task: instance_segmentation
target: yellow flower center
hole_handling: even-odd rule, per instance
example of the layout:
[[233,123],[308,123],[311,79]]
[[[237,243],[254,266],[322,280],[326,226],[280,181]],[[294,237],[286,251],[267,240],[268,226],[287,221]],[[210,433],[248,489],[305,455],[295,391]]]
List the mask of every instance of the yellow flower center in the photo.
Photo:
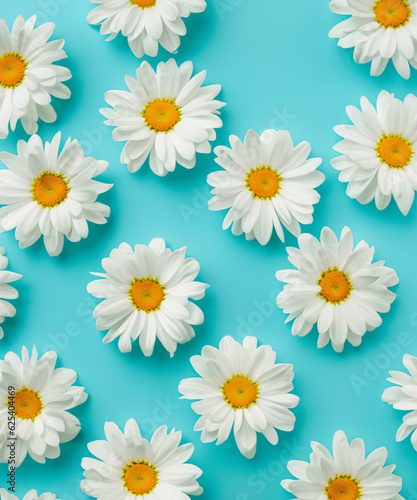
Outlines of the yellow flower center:
[[138,7],[145,8],[153,7],[156,3],[156,0],[130,0],[130,3],[133,5],[137,5]]
[[411,15],[411,10],[407,1],[401,0],[378,0],[374,5],[373,9],[375,14],[375,19],[383,28],[397,28],[404,25],[408,22]]
[[68,183],[63,175],[50,172],[44,172],[32,182],[32,194],[35,201],[44,208],[49,208],[57,206],[66,199],[70,189]]
[[9,398],[8,404],[14,407],[14,415],[21,419],[29,420],[33,420],[41,413],[42,409],[42,404],[41,399],[38,393],[25,387],[16,392],[13,398]]
[[137,309],[148,313],[157,310],[159,308],[165,297],[164,287],[157,279],[151,278],[147,278],[139,279],[135,278],[132,282],[129,291],[130,298],[133,304]]
[[338,475],[333,479],[329,479],[328,485],[325,489],[325,492],[329,500],[358,500],[361,496],[361,489],[358,482],[350,476],[346,475]]
[[401,136],[392,134],[387,136],[383,135],[379,141],[376,149],[377,155],[383,163],[387,164],[391,168],[403,168],[409,164],[414,154],[412,144]]
[[247,176],[246,181],[247,188],[250,190],[255,198],[259,198],[263,200],[270,199],[276,196],[280,189],[280,185],[282,178],[277,171],[268,166],[262,166],[255,169],[251,169]]
[[323,273],[320,279],[318,280],[318,284],[321,288],[319,295],[325,300],[334,304],[339,304],[349,296],[352,289],[353,288],[347,275],[336,268],[333,268]]
[[247,377],[242,375],[236,375],[225,382],[221,389],[225,400],[234,410],[250,407],[257,400],[259,393],[258,384],[254,382]]
[[14,88],[21,84],[24,78],[27,65],[23,57],[18,54],[14,53],[8,53],[0,57],[0,86],[7,88]]
[[166,99],[156,99],[148,103],[142,111],[142,115],[148,127],[155,132],[164,132],[166,133],[172,130],[181,119],[181,113],[180,108],[176,105],[174,100]]
[[144,495],[149,493],[156,487],[158,480],[158,473],[154,466],[144,461],[132,462],[123,469],[122,479],[125,487],[128,491],[134,495]]

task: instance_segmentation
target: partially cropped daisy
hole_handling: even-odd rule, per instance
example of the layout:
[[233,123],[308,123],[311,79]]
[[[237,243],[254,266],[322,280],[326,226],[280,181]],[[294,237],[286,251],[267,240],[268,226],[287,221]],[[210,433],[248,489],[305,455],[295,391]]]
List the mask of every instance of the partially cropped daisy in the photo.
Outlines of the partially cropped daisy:
[[202,431],[201,438],[202,442],[212,442],[217,440],[217,446],[227,440],[232,429],[238,449],[246,458],[253,458],[256,452],[257,432],[262,433],[271,444],[275,445],[279,442],[276,429],[289,432],[294,428],[295,416],[288,408],[295,408],[299,402],[299,397],[290,393],[293,389],[294,374],[292,365],[275,363],[277,355],[270,346],[257,346],[257,339],[253,337],[246,337],[241,344],[227,335],[220,342],[219,349],[209,346],[203,348],[201,356],[193,356],[190,362],[200,377],[182,380],[179,387],[183,399],[199,400],[191,405],[194,411],[201,416],[194,427],[196,431]]
[[[14,317],[16,313],[16,309],[9,301],[10,299],[14,299],[18,297],[18,293],[16,289],[8,284],[18,280],[23,276],[20,274],[6,270],[8,263],[8,259],[4,256],[5,251],[4,247],[0,247],[0,323],[4,323],[5,317]],[[0,326],[0,340],[4,335],[3,328]]]
[[333,443],[333,456],[321,443],[311,442],[312,451],[309,462],[292,460],[288,464],[288,471],[298,479],[283,480],[280,485],[295,496],[295,500],[405,500],[399,493],[402,487],[402,479],[398,476],[394,475],[395,465],[385,465],[388,455],[385,447],[378,448],[366,457],[364,440],[358,438],[349,443],[344,431],[337,431],[334,436]]
[[107,440],[93,441],[88,444],[88,449],[97,458],[83,458],[82,463],[85,478],[81,482],[81,488],[84,493],[99,500],[117,499],[134,500],[145,497],[150,500],[168,499],[173,500],[184,500],[189,499],[189,495],[200,495],[203,491],[197,480],[203,472],[197,466],[187,463],[194,450],[194,446],[188,443],[180,445],[182,434],[174,429],[168,433],[166,426],[162,426],[157,429],[149,441],[142,437],[138,425],[134,419],[130,419],[126,424],[123,433],[114,422],[106,422],[104,429]]
[[210,141],[216,140],[215,129],[222,126],[222,122],[218,115],[223,103],[214,99],[222,89],[220,85],[202,86],[207,72],[203,71],[192,77],[193,67],[192,62],[186,62],[179,66],[172,58],[167,63],[159,62],[156,73],[145,60],[136,71],[137,80],[126,75],[126,83],[131,91],[108,91],[105,96],[107,103],[115,109],[105,108],[100,111],[107,119],[106,124],[116,127],[112,134],[115,141],[126,141],[121,156],[121,162],[126,163],[129,172],[136,172],[144,163],[149,155],[149,164],[155,174],[163,176],[175,169],[177,163],[188,169],[193,168],[196,162],[196,153],[209,153],[211,149]]
[[410,94],[402,101],[383,90],[378,97],[376,110],[364,96],[361,100],[362,111],[353,106],[347,106],[347,113],[354,125],[338,125],[334,130],[344,139],[335,145],[334,149],[343,155],[332,160],[332,166],[341,172],[338,178],[343,182],[348,182],[347,191],[348,196],[356,199],[363,204],[370,203],[374,198],[377,209],[381,210],[387,207],[393,197],[403,214],[407,215],[414,200],[417,183],[417,129],[415,125],[415,117],[417,113],[417,97]]
[[123,243],[111,252],[109,257],[101,261],[106,274],[98,273],[90,273],[101,278],[88,284],[87,289],[92,295],[103,300],[94,310],[94,316],[98,330],[109,330],[102,342],[107,343],[119,338],[118,344],[121,352],[128,352],[132,350],[132,342],[139,337],[139,345],[145,355],[151,356],[157,337],[172,357],[178,344],[186,343],[196,334],[191,326],[203,323],[204,315],[200,308],[191,301],[201,299],[209,285],[194,281],[200,270],[199,263],[193,258],[185,257],[186,247],[173,251],[167,248],[164,239],[154,238],[148,246],[139,244],[132,249],[127,243]]
[[402,372],[390,371],[391,378],[386,379],[390,382],[395,385],[385,390],[381,399],[390,404],[396,409],[409,412],[403,417],[403,423],[398,430],[396,437],[397,441],[402,441],[411,434],[411,441],[414,448],[417,452],[417,357],[407,354],[403,358],[403,363],[411,375]]
[[344,228],[339,242],[333,231],[326,227],[321,231],[321,242],[309,234],[302,234],[298,239],[299,248],[287,248],[288,259],[297,269],[281,270],[276,273],[277,280],[287,283],[277,299],[278,306],[289,315],[286,322],[293,320],[292,331],[293,336],[306,336],[316,323],[319,334],[318,343],[319,349],[331,342],[335,351],[342,352],[346,340],[354,346],[360,345],[364,334],[380,326],[382,321],[379,313],[388,312],[396,294],[387,288],[397,284],[399,280],[394,270],[384,266],[384,261],[373,262],[374,248],[361,240],[354,249],[352,232],[348,227]]
[[[24,495],[22,500],[57,500],[56,495],[51,493],[45,493],[38,495],[36,490],[32,489]],[[19,500],[18,496],[8,492],[5,488],[0,488],[0,500]]]
[[94,4],[99,4],[87,15],[87,21],[91,24],[101,24],[100,33],[108,36],[107,41],[114,39],[120,31],[128,40],[129,46],[135,55],[140,59],[145,54],[151,56],[157,56],[159,45],[171,53],[177,50],[180,44],[180,37],[186,33],[186,27],[182,18],[186,18],[192,13],[199,13],[204,11],[206,7],[206,0],[89,0]]
[[[20,465],[28,453],[35,462],[44,463],[46,458],[57,458],[60,454],[60,444],[74,439],[80,431],[80,421],[68,411],[84,402],[87,398],[84,388],[73,385],[77,377],[76,371],[64,368],[55,368],[57,354],[53,351],[48,352],[38,359],[38,354],[34,346],[30,357],[26,347],[22,348],[22,360],[13,352],[8,352],[0,363],[0,461],[7,463],[9,456],[8,438],[14,438],[16,447],[16,466]],[[10,424],[14,415],[15,426]]]
[[84,156],[83,149],[76,140],[68,139],[59,154],[61,134],[57,133],[51,142],[44,145],[39,135],[33,135],[28,142],[18,141],[18,156],[4,152],[0,153],[0,160],[9,168],[0,170],[0,204],[7,205],[0,209],[0,231],[16,229],[15,235],[22,249],[34,244],[42,235],[46,249],[51,256],[59,255],[63,249],[64,237],[73,242],[77,242],[88,236],[88,221],[98,224],[104,224],[110,213],[109,207],[96,201],[98,195],[110,189],[113,185],[100,182],[92,179],[107,169],[109,163]]
[[376,76],[380,75],[385,69],[390,58],[396,69],[401,76],[407,80],[410,76],[410,64],[416,68],[417,64],[417,0],[332,0],[329,7],[333,12],[344,15],[351,16],[334,27],[329,34],[330,38],[339,38],[338,45],[344,48],[354,48],[354,60],[358,63],[371,63],[371,75]]
[[70,98],[70,91],[62,82],[71,79],[71,72],[66,68],[53,63],[67,57],[65,51],[61,49],[64,45],[64,40],[47,41],[54,32],[55,24],[50,22],[34,28],[36,16],[32,16],[25,22],[23,16],[18,15],[10,32],[4,19],[0,19],[0,139],[4,139],[9,134],[9,126],[13,132],[19,119],[26,132],[31,135],[38,131],[38,120],[50,123],[55,121],[57,117],[51,103],[51,97],[66,99]]
[[220,146],[215,148],[216,161],[224,170],[211,173],[208,177],[208,183],[215,188],[211,192],[215,195],[209,202],[209,210],[220,210],[229,209],[223,223],[223,230],[232,226],[232,234],[239,235],[245,233],[248,240],[256,239],[263,245],[268,243],[274,231],[283,242],[284,236],[283,226],[292,234],[297,236],[301,233],[300,224],[312,224],[313,205],[319,201],[320,197],[315,188],[324,182],[325,175],[316,170],[323,160],[319,158],[308,158],[312,149],[306,141],[294,147],[290,134],[286,131],[267,130],[260,137],[254,130],[248,130],[243,143],[234,135],[229,137],[231,148]]

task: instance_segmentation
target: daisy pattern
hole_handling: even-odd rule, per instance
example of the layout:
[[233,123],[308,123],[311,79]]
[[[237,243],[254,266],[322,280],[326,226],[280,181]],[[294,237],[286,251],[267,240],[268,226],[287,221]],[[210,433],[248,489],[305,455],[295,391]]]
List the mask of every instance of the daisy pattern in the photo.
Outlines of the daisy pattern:
[[80,421],[68,411],[84,402],[87,398],[84,388],[73,385],[77,377],[76,371],[63,368],[55,368],[57,354],[53,351],[48,352],[38,359],[38,354],[35,346],[30,357],[27,348],[23,346],[21,359],[13,352],[8,352],[0,363],[0,461],[7,463],[9,455],[7,436],[8,417],[12,415],[16,418],[16,466],[20,466],[28,453],[35,462],[44,463],[46,458],[57,458],[60,454],[60,444],[74,439],[80,431]]
[[[38,496],[37,491],[32,489],[24,495],[22,500],[57,500],[56,495],[51,493],[44,493]],[[18,496],[8,492],[5,488],[0,488],[0,500],[19,500]]]
[[347,106],[347,113],[353,124],[336,126],[334,130],[344,138],[333,148],[342,155],[332,160],[331,165],[340,172],[339,181],[348,182],[347,193],[350,198],[356,198],[361,204],[366,204],[375,199],[376,206],[380,211],[387,207],[393,197],[402,213],[406,216],[412,205],[417,187],[417,159],[415,155],[417,148],[417,97],[410,94],[402,101],[383,90],[378,97],[376,110],[364,96],[361,100],[361,111],[353,106]]
[[282,481],[281,486],[295,496],[295,500],[405,500],[399,493],[402,487],[402,479],[398,476],[394,475],[395,465],[385,465],[388,455],[386,448],[382,447],[375,450],[366,457],[364,441],[358,437],[349,444],[344,431],[337,431],[334,436],[333,443],[333,456],[322,444],[315,442],[311,443],[312,451],[309,462],[297,461],[293,460],[288,463],[288,471],[297,478]]
[[403,363],[411,375],[402,372],[392,371],[390,373],[391,378],[386,379],[394,385],[384,391],[382,398],[383,401],[388,403],[396,409],[409,412],[403,417],[403,423],[398,430],[396,437],[397,441],[401,441],[405,439],[411,434],[411,441],[414,448],[417,452],[417,358],[411,355],[407,354],[403,357]]
[[410,76],[410,63],[415,69],[417,65],[417,0],[332,0],[329,7],[333,12],[344,15],[351,16],[334,27],[328,35],[332,38],[339,38],[338,45],[344,48],[354,48],[354,60],[358,63],[371,63],[371,75],[378,76],[384,71],[391,58],[398,73],[407,80]]
[[394,270],[384,266],[384,261],[373,262],[374,248],[361,240],[354,249],[352,231],[346,226],[342,231],[340,241],[332,230],[325,226],[321,233],[321,242],[309,234],[302,234],[298,239],[299,248],[287,248],[288,259],[298,269],[292,270],[281,270],[276,273],[276,278],[286,284],[277,299],[277,304],[288,316],[286,322],[293,320],[292,331],[293,336],[306,336],[316,323],[319,334],[318,343],[319,349],[331,342],[335,351],[342,352],[346,340],[354,346],[359,346],[366,331],[372,331],[383,323],[379,313],[388,312],[396,294],[387,288],[396,285],[399,280]]
[[225,442],[233,428],[235,440],[240,452],[247,458],[253,458],[256,452],[257,432],[262,433],[271,444],[276,445],[278,441],[277,429],[288,432],[294,429],[295,416],[288,408],[295,408],[299,402],[299,397],[290,393],[293,389],[294,374],[292,364],[276,364],[276,354],[270,346],[257,346],[257,339],[253,337],[246,337],[241,344],[227,335],[220,342],[219,349],[209,346],[203,348],[201,356],[193,356],[190,362],[200,377],[182,380],[178,387],[183,399],[199,400],[191,404],[192,408],[200,417],[194,429],[202,432],[201,438],[202,442],[212,442],[217,440],[217,445]]
[[180,445],[182,434],[174,429],[168,434],[166,426],[162,426],[157,429],[149,441],[142,437],[137,422],[131,418],[126,424],[123,432],[112,422],[106,422],[104,429],[107,440],[94,441],[88,444],[89,451],[98,458],[83,458],[82,463],[85,479],[81,481],[81,488],[84,493],[99,500],[106,500],[110,498],[127,500],[147,497],[150,500],[168,499],[173,500],[184,500],[189,499],[189,495],[200,495],[203,491],[197,481],[202,472],[197,466],[187,463],[194,450],[194,446],[190,444]]
[[[22,278],[22,275],[17,273],[6,270],[8,263],[8,259],[4,256],[5,251],[4,247],[0,247],[0,323],[4,323],[5,317],[14,317],[16,313],[15,307],[9,302],[10,299],[14,299],[18,297],[18,293],[16,289],[8,284]],[[5,335],[2,327],[0,327],[0,340]]]
[[109,330],[102,342],[107,343],[119,338],[118,345],[121,352],[131,352],[132,342],[139,337],[139,345],[146,357],[153,353],[156,338],[158,338],[166,350],[173,356],[178,344],[186,343],[196,334],[191,326],[203,323],[204,315],[200,308],[191,301],[203,298],[209,285],[194,281],[200,270],[199,263],[193,258],[185,258],[186,247],[173,251],[167,248],[164,239],[154,238],[148,246],[139,244],[133,250],[127,243],[123,243],[111,252],[109,257],[101,261],[106,274],[98,273],[90,273],[101,278],[89,283],[86,290],[94,296],[104,300],[94,309],[94,316],[98,330]]
[[0,19],[0,139],[6,138],[9,132],[9,126],[13,132],[19,119],[26,132],[31,135],[37,132],[39,119],[48,123],[54,122],[57,117],[51,103],[52,96],[62,99],[68,99],[71,95],[70,91],[63,83],[71,78],[71,72],[66,68],[53,63],[68,56],[62,48],[65,40],[48,41],[54,30],[55,24],[50,22],[35,28],[36,16],[32,16],[25,22],[23,16],[18,15],[10,32],[4,19]]
[[18,156],[4,152],[0,153],[0,160],[9,168],[0,170],[0,204],[7,205],[0,209],[0,231],[16,229],[15,235],[22,249],[34,244],[42,235],[47,252],[52,256],[58,256],[63,249],[64,237],[73,242],[77,242],[88,236],[88,221],[98,224],[104,224],[111,211],[108,206],[96,201],[98,195],[110,189],[113,185],[100,182],[92,179],[109,168],[107,161],[98,161],[91,157],[85,157],[82,148],[76,140],[67,139],[62,152],[58,154],[60,146],[61,134],[57,133],[51,142],[44,145],[39,135],[33,135],[28,142],[18,141]]
[[234,135],[229,137],[231,148],[220,146],[215,148],[216,161],[224,170],[209,174],[207,181],[214,188],[211,192],[215,195],[209,202],[209,210],[220,210],[229,209],[223,223],[223,230],[232,226],[232,233],[238,235],[245,233],[248,240],[256,239],[263,245],[267,244],[274,230],[281,241],[284,241],[283,225],[291,234],[298,236],[301,232],[299,224],[312,224],[313,205],[319,201],[320,195],[314,189],[324,181],[325,175],[316,170],[323,160],[319,158],[308,158],[312,149],[306,141],[294,147],[290,134],[286,131],[267,130],[260,137],[254,130],[248,130],[243,143]]
[[105,96],[107,103],[115,109],[105,108],[100,111],[107,119],[106,124],[116,127],[112,134],[115,141],[127,141],[121,155],[121,162],[126,163],[129,172],[136,172],[144,163],[149,156],[150,167],[155,174],[163,176],[175,169],[177,163],[188,169],[193,168],[196,162],[196,153],[210,153],[211,149],[210,141],[215,140],[216,134],[214,129],[223,126],[218,111],[225,104],[214,99],[222,89],[220,85],[202,86],[207,72],[203,71],[191,78],[193,67],[192,62],[187,62],[178,67],[174,60],[170,59],[167,63],[159,62],[156,73],[145,60],[136,72],[137,80],[126,75],[126,83],[131,91],[108,91]]
[[99,4],[87,16],[88,24],[100,24],[100,34],[109,35],[107,41],[114,39],[120,31],[128,40],[129,46],[136,57],[142,58],[145,54],[149,56],[157,56],[159,45],[171,53],[176,51],[180,44],[180,37],[186,33],[186,27],[182,19],[187,17],[192,13],[202,13],[206,8],[206,2],[202,0],[89,0],[94,4]]

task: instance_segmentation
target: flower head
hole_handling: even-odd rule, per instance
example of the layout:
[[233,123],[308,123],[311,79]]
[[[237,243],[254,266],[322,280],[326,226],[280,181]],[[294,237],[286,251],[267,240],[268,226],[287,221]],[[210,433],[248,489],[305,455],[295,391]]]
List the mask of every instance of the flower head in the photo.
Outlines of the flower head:
[[101,24],[100,31],[102,35],[109,35],[107,41],[114,39],[120,31],[128,40],[129,45],[136,57],[141,58],[145,55],[156,56],[160,45],[169,52],[175,52],[180,44],[180,36],[185,35],[187,29],[182,19],[187,17],[192,13],[199,13],[204,11],[206,7],[206,0],[89,0],[94,4],[99,4],[87,15],[87,21],[91,24]]
[[358,437],[349,444],[344,431],[337,431],[334,436],[333,443],[333,456],[321,443],[311,442],[313,452],[310,456],[310,462],[297,461],[293,460],[288,463],[288,471],[297,478],[282,481],[282,486],[296,497],[295,500],[382,500],[405,500],[399,495],[402,485],[402,478],[393,474],[395,467],[394,465],[385,466],[388,454],[386,448],[382,447],[375,450],[366,457],[364,441]]
[[[4,247],[0,247],[0,323],[4,323],[5,317],[14,317],[16,313],[16,309],[9,301],[9,299],[14,299],[18,297],[18,293],[16,289],[8,284],[23,278],[20,274],[6,270],[8,263],[8,259],[4,256],[5,251]],[[3,328],[0,326],[0,340],[4,335]]]
[[218,115],[223,103],[214,99],[219,93],[221,89],[220,85],[202,86],[206,75],[205,70],[192,77],[193,66],[191,62],[184,63],[178,67],[174,60],[170,59],[167,63],[159,62],[156,73],[146,61],[142,62],[136,73],[137,80],[126,75],[126,82],[130,91],[110,91],[106,93],[106,101],[113,109],[105,108],[100,111],[107,119],[106,124],[116,127],[112,134],[115,141],[126,141],[120,161],[127,164],[129,172],[137,172],[149,156],[149,165],[155,174],[162,176],[175,170],[177,163],[188,169],[193,168],[196,162],[196,153],[209,153],[211,149],[210,142],[216,139],[215,129],[222,126],[222,122]]
[[396,438],[398,442],[406,439],[411,433],[411,441],[414,448],[417,452],[417,357],[407,354],[403,358],[404,366],[408,369],[409,374],[392,370],[388,379],[393,385],[385,390],[382,396],[382,400],[392,405],[395,409],[407,412],[403,419],[403,424],[399,427]]
[[139,345],[146,356],[151,356],[157,337],[172,357],[176,349],[178,343],[182,344],[194,337],[195,333],[191,325],[202,324],[204,316],[200,308],[191,301],[201,299],[209,285],[194,281],[200,269],[199,263],[193,258],[185,257],[186,247],[173,251],[167,248],[164,240],[155,237],[148,245],[136,245],[133,250],[127,243],[123,243],[111,252],[109,257],[101,261],[106,274],[92,273],[102,279],[90,282],[87,289],[92,295],[103,300],[94,310],[98,330],[109,330],[102,342],[107,343],[119,338],[118,346],[121,352],[129,352],[132,348],[132,340],[139,338]]
[[407,80],[410,76],[410,65],[417,68],[417,54],[416,50],[417,42],[417,0],[331,0],[330,9],[336,13],[351,16],[337,25],[329,33],[330,38],[339,38],[338,45],[344,48],[354,48],[354,61],[362,64],[371,62],[371,75],[378,76],[385,70],[387,64],[391,59],[399,74]]
[[81,488],[84,493],[99,500],[106,500],[111,497],[116,499],[135,500],[139,497],[151,500],[158,500],[162,498],[168,498],[174,500],[184,500],[189,499],[189,495],[200,495],[202,490],[197,481],[202,472],[199,468],[186,462],[192,455],[195,447],[191,444],[180,445],[182,434],[174,429],[168,433],[166,426],[162,426],[157,429],[149,441],[142,437],[138,425],[134,419],[130,419],[126,424],[123,433],[114,422],[106,422],[105,427],[106,440],[95,441],[88,444],[89,451],[97,458],[83,458],[82,463],[85,478],[81,482]]
[[107,191],[113,186],[94,180],[94,177],[105,171],[109,164],[105,161],[98,161],[91,157],[85,157],[82,148],[76,140],[67,139],[63,149],[59,154],[61,134],[57,133],[51,142],[44,145],[39,135],[33,135],[28,142],[18,141],[18,156],[4,152],[0,153],[0,160],[9,168],[0,170],[0,204],[6,205],[0,209],[0,227],[3,231],[16,229],[15,234],[21,248],[25,248],[33,244],[42,236],[46,249],[51,256],[59,255],[63,249],[64,237],[73,242],[77,242],[88,236],[88,221],[98,224],[104,224],[111,211],[108,206],[96,201],[99,194]]
[[384,266],[384,261],[373,262],[374,248],[362,241],[353,249],[353,236],[349,227],[344,228],[339,242],[333,231],[326,227],[322,230],[320,242],[310,234],[303,234],[298,238],[299,248],[287,248],[288,259],[297,268],[292,270],[280,270],[275,274],[278,280],[286,283],[282,292],[278,295],[277,304],[288,315],[287,322],[293,320],[292,334],[296,336],[306,336],[316,323],[319,332],[318,347],[323,347],[330,342],[337,352],[343,351],[346,340],[354,346],[361,344],[363,335],[381,325],[382,321],[380,313],[388,312],[396,296],[389,288],[397,284],[399,280],[394,270]]
[[262,433],[271,444],[276,445],[278,441],[277,429],[288,432],[294,429],[295,416],[289,409],[298,405],[299,397],[290,393],[293,388],[292,380],[294,376],[292,364],[275,364],[276,354],[270,346],[257,346],[257,339],[253,337],[246,337],[241,344],[227,335],[220,342],[219,349],[209,346],[203,348],[201,356],[193,356],[190,361],[200,377],[182,380],[179,386],[179,390],[185,399],[199,400],[191,404],[192,408],[200,417],[195,426],[195,430],[202,431],[201,438],[202,442],[211,442],[217,440],[217,444],[223,443],[233,429],[236,442],[240,452],[247,458],[253,458],[256,452],[257,432]]
[[70,96],[70,90],[61,82],[71,79],[71,72],[66,68],[53,63],[68,56],[62,49],[65,40],[48,41],[54,30],[55,24],[50,22],[34,28],[36,16],[32,16],[25,22],[23,16],[19,15],[16,19],[10,33],[5,21],[0,18],[0,139],[6,138],[9,132],[9,127],[13,132],[19,119],[26,132],[31,135],[37,132],[39,119],[48,123],[54,122],[57,117],[51,103],[52,96],[67,100]]
[[374,199],[377,209],[382,210],[387,207],[393,197],[403,214],[407,215],[412,205],[417,187],[417,130],[416,126],[417,104],[417,97],[410,93],[403,102],[384,90],[378,96],[376,110],[364,96],[361,100],[362,111],[353,106],[347,106],[347,112],[354,125],[337,125],[334,130],[344,139],[333,147],[341,155],[332,160],[332,166],[340,172],[339,179],[343,182],[348,182],[347,195],[365,205]]
[[324,181],[324,175],[316,169],[322,163],[320,158],[307,158],[312,150],[306,141],[294,147],[290,134],[286,131],[267,130],[260,136],[252,130],[248,130],[243,143],[235,136],[230,136],[231,148],[220,146],[215,148],[216,161],[224,170],[214,172],[209,175],[207,181],[213,187],[212,194],[216,196],[209,200],[209,210],[220,210],[229,209],[223,223],[223,230],[231,226],[233,234],[238,235],[245,233],[248,240],[256,239],[263,245],[268,244],[273,232],[284,242],[283,226],[292,234],[297,236],[301,233],[300,224],[312,224],[313,205],[319,201],[320,197],[315,188]]
[[21,359],[13,352],[8,352],[0,363],[0,461],[7,463],[9,450],[7,438],[8,434],[7,427],[11,414],[16,420],[16,468],[20,465],[28,454],[37,462],[44,463],[46,458],[57,458],[60,454],[60,444],[74,439],[80,431],[80,421],[68,411],[84,402],[87,398],[84,388],[73,385],[77,377],[76,371],[64,368],[55,368],[57,354],[53,351],[49,351],[39,358],[35,346],[30,357],[27,348],[23,346]]

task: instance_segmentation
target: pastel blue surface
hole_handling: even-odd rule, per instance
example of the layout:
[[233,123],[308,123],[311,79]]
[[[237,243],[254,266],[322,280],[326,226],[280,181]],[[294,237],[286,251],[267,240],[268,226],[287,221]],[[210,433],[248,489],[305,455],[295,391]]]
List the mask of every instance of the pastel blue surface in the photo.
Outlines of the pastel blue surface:
[[[271,127],[289,129],[295,142],[310,141],[314,156],[322,156],[326,182],[319,190],[323,198],[316,208],[314,224],[303,229],[317,236],[325,224],[339,233],[345,224],[352,228],[356,242],[362,239],[375,246],[377,259],[396,269],[399,276],[398,298],[378,331],[367,334],[360,349],[347,348],[340,356],[329,347],[317,351],[315,331],[305,338],[293,338],[282,311],[275,306],[275,298],[282,286],[275,279],[275,270],[289,267],[284,246],[275,238],[266,248],[220,229],[224,213],[208,212],[206,175],[216,168],[212,155],[199,155],[195,170],[180,169],[164,178],[155,177],[146,165],[136,174],[130,174],[119,160],[122,144],[114,142],[98,110],[105,105],[104,92],[111,89],[125,89],[124,74],[133,75],[139,63],[122,36],[110,43],[85,21],[91,5],[85,0],[20,0],[2,3],[1,13],[10,27],[16,16],[38,14],[40,22],[56,22],[55,38],[64,38],[72,79],[69,83],[73,97],[68,101],[54,101],[59,118],[54,125],[41,124],[39,134],[49,141],[56,131],[80,140],[87,153],[110,162],[109,170],[100,179],[116,185],[100,199],[111,206],[112,212],[108,225],[91,227],[89,239],[77,244],[66,243],[62,256],[50,259],[41,243],[20,251],[12,233],[0,235],[0,245],[6,247],[11,269],[24,275],[18,284],[17,317],[4,323],[5,339],[0,342],[0,354],[35,344],[41,353],[52,348],[58,352],[59,365],[75,369],[90,398],[74,412],[82,422],[82,431],[73,442],[62,445],[60,458],[39,465],[28,458],[17,472],[17,493],[21,498],[30,489],[54,492],[62,500],[85,499],[78,486],[82,477],[81,458],[89,455],[86,445],[90,441],[103,438],[104,421],[114,421],[122,427],[130,416],[137,419],[147,437],[162,423],[183,431],[183,440],[196,444],[192,462],[203,468],[203,499],[233,500],[291,498],[278,483],[289,476],[285,466],[289,459],[308,460],[311,439],[330,446],[335,430],[344,429],[350,439],[364,437],[368,453],[381,445],[389,449],[389,463],[397,463],[397,473],[403,477],[403,496],[408,500],[417,498],[415,482],[417,455],[409,440],[397,444],[394,437],[403,415],[381,401],[389,369],[403,369],[401,358],[406,353],[417,354],[417,322],[415,249],[417,245],[416,207],[404,218],[394,204],[382,212],[349,199],[329,163],[337,137],[332,126],[347,122],[345,105],[358,105],[362,94],[374,101],[382,88],[402,97],[416,89],[417,74],[413,69],[410,81],[401,80],[391,66],[381,78],[371,78],[368,67],[354,64],[351,51],[343,51],[327,34],[340,17],[331,13],[326,2],[303,0],[292,2],[233,0],[210,0],[206,12],[187,19],[188,32],[175,56],[178,62],[193,60],[196,71],[207,69],[207,83],[220,83],[224,87],[220,98],[228,103],[222,113],[224,124],[216,144],[226,144],[230,133],[242,137],[250,127],[259,132]],[[172,249],[187,245],[189,254],[202,264],[199,279],[212,285],[201,304],[206,318],[204,325],[196,328],[196,339],[180,347],[173,359],[159,346],[152,358],[145,358],[135,343],[132,354],[120,354],[116,343],[104,345],[91,316],[96,302],[86,291],[90,271],[101,271],[100,260],[122,241],[147,244],[155,236],[163,237]],[[280,433],[280,443],[275,447],[259,437],[257,456],[251,461],[240,455],[232,438],[222,446],[203,445],[193,428],[196,418],[188,401],[179,400],[178,381],[195,374],[188,360],[206,344],[216,345],[226,333],[238,338],[251,333],[278,352],[278,361],[295,364],[295,393],[301,397],[294,433]],[[27,137],[21,127],[0,144],[1,149],[16,153],[16,140]],[[5,483],[6,466],[0,466],[0,485]],[[163,51],[151,63],[171,57]],[[296,240],[288,235],[287,244],[294,245]]]

